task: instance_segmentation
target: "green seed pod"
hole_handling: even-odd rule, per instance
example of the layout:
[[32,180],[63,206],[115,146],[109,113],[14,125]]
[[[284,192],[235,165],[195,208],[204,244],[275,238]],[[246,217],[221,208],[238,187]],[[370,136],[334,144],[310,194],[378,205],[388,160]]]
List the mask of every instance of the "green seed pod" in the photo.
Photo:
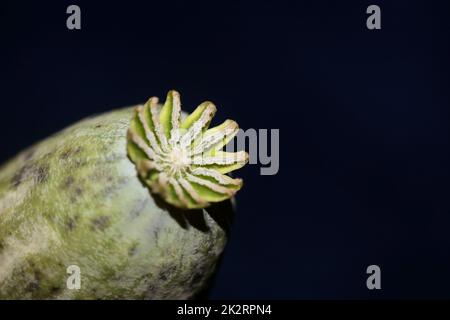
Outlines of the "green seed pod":
[[[181,175],[172,176],[163,169],[169,182],[153,178],[161,175],[159,171],[153,171],[151,159],[147,157],[148,149],[140,149],[136,142],[150,144],[149,138],[135,131],[139,111],[150,111],[148,104],[113,111],[81,121],[24,151],[0,168],[0,299],[194,299],[207,285],[214,272],[227,240],[227,231],[233,212],[230,198],[241,184],[238,180],[220,176],[211,167],[193,172],[198,166],[183,171],[183,176],[208,172],[211,184],[199,186],[194,183],[194,193],[182,186],[176,190],[170,182]],[[69,286],[71,265],[79,269],[79,288]],[[168,107],[159,107],[161,120]],[[209,191],[213,183],[224,188]],[[194,116],[189,116],[183,121],[191,121],[199,115],[194,112]],[[167,144],[174,141],[169,134]],[[165,121],[159,124],[165,131]],[[161,147],[160,137],[156,136],[156,140]],[[172,167],[180,168],[179,162]]]

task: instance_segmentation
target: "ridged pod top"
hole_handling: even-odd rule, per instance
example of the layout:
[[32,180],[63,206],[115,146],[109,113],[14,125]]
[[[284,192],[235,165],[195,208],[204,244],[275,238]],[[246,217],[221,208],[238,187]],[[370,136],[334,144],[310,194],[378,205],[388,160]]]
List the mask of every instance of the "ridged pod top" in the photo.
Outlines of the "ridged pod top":
[[172,90],[168,94],[162,109],[158,104],[158,98],[151,97],[145,105],[137,107],[128,132],[128,155],[135,164],[139,175],[143,182],[149,187],[150,191],[159,195],[167,202],[179,208],[186,209],[204,208],[214,202],[222,201],[231,197],[241,188],[243,183],[241,179],[233,179],[225,174],[245,166],[248,160],[248,155],[245,151],[233,152],[225,152],[221,149],[235,136],[239,129],[237,123],[231,120],[227,120],[218,126],[208,129],[210,123],[216,111],[214,104],[210,102],[205,102],[201,104],[188,116],[182,122],[181,115],[180,93]]

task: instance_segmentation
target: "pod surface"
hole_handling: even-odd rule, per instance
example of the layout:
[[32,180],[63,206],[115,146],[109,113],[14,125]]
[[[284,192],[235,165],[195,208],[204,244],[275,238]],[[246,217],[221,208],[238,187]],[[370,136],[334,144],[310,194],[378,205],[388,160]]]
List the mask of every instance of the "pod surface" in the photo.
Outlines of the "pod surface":
[[[127,158],[126,143],[126,133],[133,115],[133,107],[110,112],[83,120],[25,150],[0,168],[0,298],[5,299],[181,299],[192,298],[204,288],[214,271],[227,240],[226,227],[232,214],[231,201],[226,201],[208,209],[182,211],[173,208],[151,194],[138,178],[134,164]],[[67,288],[67,268],[72,265],[78,266],[81,273],[81,286],[79,290]]]

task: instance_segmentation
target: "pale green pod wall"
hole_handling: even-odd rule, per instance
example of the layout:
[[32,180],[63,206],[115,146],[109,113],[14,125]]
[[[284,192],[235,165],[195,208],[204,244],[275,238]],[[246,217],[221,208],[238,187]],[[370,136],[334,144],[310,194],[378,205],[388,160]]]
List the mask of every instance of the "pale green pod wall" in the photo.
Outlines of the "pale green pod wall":
[[[127,108],[86,119],[39,143],[18,155],[0,168],[0,299],[175,299],[192,298],[204,288],[214,271],[227,239],[226,229],[232,214],[230,200],[205,210],[181,211],[170,208],[149,193],[137,176],[135,166],[126,155],[126,134],[134,108]],[[78,265],[81,271],[81,290],[69,290],[65,282],[69,276],[65,270],[71,265]]]

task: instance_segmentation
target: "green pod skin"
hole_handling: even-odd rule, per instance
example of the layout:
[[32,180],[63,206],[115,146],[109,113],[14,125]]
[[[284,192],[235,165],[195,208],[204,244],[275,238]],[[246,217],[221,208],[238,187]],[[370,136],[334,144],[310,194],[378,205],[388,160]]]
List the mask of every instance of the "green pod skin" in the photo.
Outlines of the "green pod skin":
[[[126,136],[134,106],[110,112],[81,121],[24,151],[0,168],[0,299],[194,299],[207,285],[214,272],[227,240],[227,231],[233,212],[231,201],[224,201],[206,209],[182,211],[171,206],[150,193],[139,179],[134,165],[127,156]],[[79,266],[81,273],[81,289],[68,289],[67,282],[70,275],[66,269],[72,265]]]

